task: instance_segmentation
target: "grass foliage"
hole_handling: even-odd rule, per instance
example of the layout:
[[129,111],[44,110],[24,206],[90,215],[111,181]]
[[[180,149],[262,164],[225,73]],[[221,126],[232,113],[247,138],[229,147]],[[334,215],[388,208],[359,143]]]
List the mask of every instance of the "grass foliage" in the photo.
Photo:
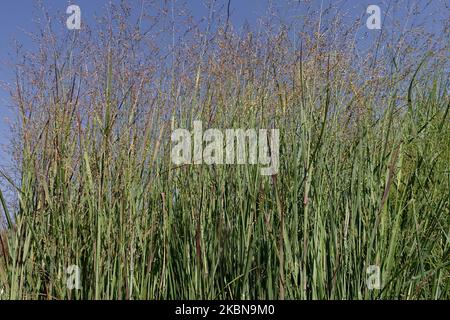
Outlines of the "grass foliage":
[[[330,33],[321,28],[320,21],[309,23],[298,37],[284,26],[270,30],[270,22],[258,30],[234,31],[232,26],[201,29],[191,26],[175,30],[169,22],[179,15],[145,16],[154,28],[147,34],[133,23],[129,8],[123,6],[111,22],[99,21],[98,32],[86,29],[58,35],[49,21],[37,41],[40,50],[25,55],[17,67],[17,79],[12,92],[20,116],[15,144],[20,182],[10,179],[19,198],[15,209],[1,196],[1,205],[7,227],[2,234],[0,274],[1,299],[450,299],[450,232],[449,191],[450,137],[448,75],[444,73],[447,56],[416,51],[402,57],[388,46],[389,37],[380,37],[366,56],[357,55],[352,26],[344,29],[330,22]],[[201,120],[207,128],[276,128],[280,130],[280,174],[268,177],[260,175],[258,165],[190,165],[175,167],[170,160],[172,128],[191,128],[194,120]],[[382,277],[382,290],[369,290],[366,284],[369,265],[379,265]],[[66,267],[77,264],[81,270],[81,290],[68,290]]]

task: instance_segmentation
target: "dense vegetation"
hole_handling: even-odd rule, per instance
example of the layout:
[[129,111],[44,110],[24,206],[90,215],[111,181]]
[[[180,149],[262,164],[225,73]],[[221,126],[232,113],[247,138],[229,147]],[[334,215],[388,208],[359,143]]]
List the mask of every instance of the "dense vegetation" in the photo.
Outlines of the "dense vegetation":
[[[157,14],[140,16],[141,25],[127,6],[113,8],[113,20],[100,20],[92,30],[62,31],[64,24],[48,20],[36,35],[37,50],[18,56],[16,83],[11,92],[18,110],[17,137],[14,142],[18,179],[1,172],[18,194],[18,206],[10,205],[2,195],[1,207],[7,219],[2,238],[0,269],[1,299],[200,299],[450,299],[450,238],[449,193],[450,133],[448,87],[448,44],[412,31],[393,46],[389,33],[379,35],[362,54],[355,39],[356,27],[345,23],[332,10],[320,20],[306,19],[300,32],[269,17],[256,29],[235,30],[225,19],[208,19],[204,25],[191,24],[182,11],[175,13],[170,6]],[[280,169],[276,176],[261,176],[258,165],[172,165],[170,132],[175,128],[191,128],[193,120],[202,120],[205,128],[276,128],[280,130]],[[381,267],[382,289],[373,291],[366,286],[368,266]],[[66,267],[77,264],[81,271],[81,290],[68,289]]]

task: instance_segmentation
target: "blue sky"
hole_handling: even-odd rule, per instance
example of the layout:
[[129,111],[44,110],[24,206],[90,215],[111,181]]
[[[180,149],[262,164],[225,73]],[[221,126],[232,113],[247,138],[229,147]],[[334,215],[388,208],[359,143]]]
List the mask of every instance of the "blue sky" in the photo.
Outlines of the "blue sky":
[[[25,31],[34,31],[34,21],[41,16],[41,12],[37,9],[36,0],[3,0],[0,10],[0,82],[10,82],[13,76],[11,68],[6,63],[13,60],[13,40],[16,39],[26,47],[32,49],[31,43]],[[76,0],[72,1],[62,0],[42,0],[45,6],[51,14],[66,16],[64,12],[70,3],[79,5],[82,11],[82,17],[83,23],[89,23],[93,16],[100,15],[109,0]],[[267,10],[267,0],[231,0],[232,21],[235,26],[240,27],[246,20],[251,25],[255,23],[260,16]],[[326,7],[330,0],[274,0],[274,4],[281,9],[281,13],[288,18],[294,19],[304,13],[306,6],[302,2],[307,2],[315,8]],[[441,27],[440,19],[449,18],[448,0],[431,0],[430,4],[425,11],[419,13],[429,24],[430,30],[435,31]],[[342,3],[342,10],[347,11],[347,19],[354,19],[365,14],[365,9],[370,4],[378,4],[383,12],[389,4],[390,0],[335,0],[335,2]],[[15,114],[10,107],[10,103],[7,92],[0,85],[0,147],[8,141],[10,133],[6,120],[15,118]],[[208,14],[203,0],[186,0],[187,3],[195,18],[199,19]],[[395,15],[400,19],[409,9],[405,6],[396,7]],[[5,164],[9,158],[5,152],[0,148],[0,166]],[[287,3],[298,3],[296,10],[288,9]],[[130,0],[131,5],[139,6],[141,0]],[[216,0],[220,3],[226,4],[228,0]],[[436,14],[431,15],[431,12],[438,12],[437,17]],[[426,2],[427,0],[415,0]],[[392,0],[395,4],[397,1]]]

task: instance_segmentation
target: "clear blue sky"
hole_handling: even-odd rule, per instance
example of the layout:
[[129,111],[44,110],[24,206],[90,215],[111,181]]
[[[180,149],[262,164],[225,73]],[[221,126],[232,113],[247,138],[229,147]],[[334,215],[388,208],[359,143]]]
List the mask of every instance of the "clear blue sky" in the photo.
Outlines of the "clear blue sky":
[[[37,0],[2,0],[0,11],[0,82],[12,80],[12,70],[4,63],[13,59],[13,40],[16,39],[27,47],[31,47],[30,41],[24,32],[34,30],[34,21],[42,15],[35,5]],[[380,6],[382,11],[387,10],[390,0],[274,0],[273,2],[277,7],[282,8],[281,12],[288,18],[295,18],[305,13],[303,2],[308,2],[318,9],[321,5],[325,8],[329,2],[342,3],[342,10],[347,11],[347,19],[354,19],[365,14],[365,9],[370,4],[376,4]],[[93,16],[101,14],[103,9],[110,0],[75,0],[70,2],[66,0],[42,0],[45,6],[51,14],[61,14],[64,18],[66,8],[70,3],[79,5],[82,11],[82,17],[83,23],[89,23]],[[238,27],[242,25],[244,21],[254,24],[258,17],[265,13],[267,6],[267,0],[231,0],[232,22]],[[449,19],[449,13],[448,0],[431,0],[429,8],[418,14],[429,22],[431,31],[441,28],[442,19]],[[5,144],[9,137],[9,129],[5,121],[7,118],[14,119],[15,115],[9,108],[10,103],[7,92],[0,87],[0,145]],[[186,2],[194,15],[197,19],[208,14],[203,0],[187,0]],[[8,157],[0,146],[0,166],[7,162]],[[399,6],[394,13],[399,17],[406,14],[408,8]],[[299,3],[295,10],[286,9],[288,3]],[[131,5],[139,6],[141,0],[129,0]],[[228,0],[216,0],[220,3],[226,4]],[[437,14],[429,15],[436,11],[441,15]],[[415,0],[426,2],[429,0]],[[393,3],[399,2],[392,0]],[[438,22],[433,20],[437,18]]]

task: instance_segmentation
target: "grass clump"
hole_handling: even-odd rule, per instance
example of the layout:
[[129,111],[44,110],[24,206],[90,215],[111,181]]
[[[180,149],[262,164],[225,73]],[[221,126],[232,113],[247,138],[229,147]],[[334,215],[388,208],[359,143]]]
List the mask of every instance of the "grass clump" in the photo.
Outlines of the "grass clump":
[[[31,56],[26,53],[17,68],[16,84],[12,94],[19,113],[15,153],[20,177],[17,187],[18,210],[8,210],[7,201],[0,202],[8,218],[7,229],[2,235],[0,281],[5,299],[450,299],[449,185],[450,144],[448,78],[439,68],[449,62],[437,51],[431,56],[418,49],[393,64],[387,34],[373,43],[379,54],[358,55],[353,26],[345,26],[337,17],[327,28],[322,22],[306,23],[301,34],[293,34],[286,24],[272,31],[270,20],[260,28],[239,33],[229,25],[185,26],[176,31],[169,22],[177,15],[140,16],[151,25],[149,33],[132,23],[130,9],[123,4],[112,21],[99,21],[98,29],[58,36],[50,21],[41,34],[39,50]],[[194,120],[202,120],[206,128],[278,128],[280,132],[280,167],[277,176],[260,176],[258,165],[172,165],[170,132],[175,128],[191,128]],[[381,289],[369,290],[367,268],[373,264],[381,268]],[[74,265],[80,266],[80,290],[67,288],[67,267]],[[181,41],[179,46],[166,45],[167,33]],[[420,65],[414,54],[425,58]]]

